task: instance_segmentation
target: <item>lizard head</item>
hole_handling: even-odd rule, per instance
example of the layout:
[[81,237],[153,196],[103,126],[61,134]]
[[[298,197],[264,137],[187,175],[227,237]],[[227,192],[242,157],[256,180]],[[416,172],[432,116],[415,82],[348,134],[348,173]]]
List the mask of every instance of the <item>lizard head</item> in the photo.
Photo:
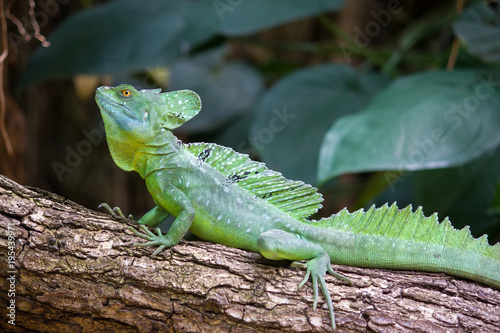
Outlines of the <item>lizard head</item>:
[[143,90],[139,91],[129,85],[120,85],[116,87],[99,87],[96,91],[96,101],[99,107],[104,122],[107,140],[113,158],[118,166],[127,171],[134,170],[133,162],[137,154],[146,145],[161,141],[165,134],[165,130],[173,130],[195,116],[201,110],[201,101],[197,94],[188,90],[161,93],[161,89]]

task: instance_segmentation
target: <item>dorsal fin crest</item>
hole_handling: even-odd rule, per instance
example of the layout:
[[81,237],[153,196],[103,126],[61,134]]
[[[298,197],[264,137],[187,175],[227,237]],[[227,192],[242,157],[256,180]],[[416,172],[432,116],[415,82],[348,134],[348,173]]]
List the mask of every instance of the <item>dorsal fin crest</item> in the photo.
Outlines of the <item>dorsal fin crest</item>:
[[289,180],[282,176],[281,173],[268,169],[264,163],[254,161],[250,159],[248,155],[239,153],[229,148],[210,143],[194,143],[186,145],[187,150],[199,159],[212,167],[226,176],[228,182],[235,183],[259,198],[266,201],[295,218],[300,220],[310,216],[318,211],[322,206],[321,204],[323,200],[322,195],[313,187],[300,181],[295,181]]
[[447,217],[440,224],[436,213],[427,217],[423,215],[422,207],[418,207],[414,212],[411,205],[399,210],[395,202],[389,207],[387,203],[377,209],[372,205],[366,212],[362,209],[350,213],[346,208],[329,217],[314,221],[304,221],[317,227],[374,236],[388,237],[415,242],[424,242],[430,245],[453,247],[461,250],[483,254],[484,256],[500,260],[500,243],[489,247],[486,234],[476,239],[471,235],[468,225],[461,230],[454,229]]

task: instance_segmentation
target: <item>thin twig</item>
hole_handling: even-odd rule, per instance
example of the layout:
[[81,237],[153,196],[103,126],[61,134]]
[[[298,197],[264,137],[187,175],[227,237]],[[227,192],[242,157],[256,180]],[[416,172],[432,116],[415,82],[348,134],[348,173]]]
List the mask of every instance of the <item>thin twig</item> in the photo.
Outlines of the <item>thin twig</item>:
[[6,100],[4,88],[3,76],[3,72],[5,64],[5,61],[8,55],[8,49],[7,28],[4,4],[4,0],[0,0],[0,23],[2,30],[2,47],[3,49],[0,55],[0,131],[4,140],[8,155],[11,156],[13,155],[13,147],[6,128]]
[[[457,60],[459,51],[460,45],[457,39],[455,38],[453,42],[452,48],[450,54],[447,65],[446,67],[448,71],[452,71],[453,70]],[[457,14],[460,14],[463,10],[465,4],[465,0],[457,0],[456,9]]]
[[[22,37],[27,41],[30,41],[32,37],[26,30],[23,26],[23,23],[16,17],[11,13],[10,14],[9,8],[8,8],[6,9],[5,10],[5,15],[17,28]],[[12,0],[9,6],[7,7],[9,7],[12,2]]]
[[34,29],[34,37],[41,42],[42,46],[46,47],[50,46],[50,42],[40,33],[40,27],[37,22],[35,16],[35,11],[34,13],[35,7],[35,1],[33,0],[29,0],[30,10],[29,8],[30,20],[32,25]]

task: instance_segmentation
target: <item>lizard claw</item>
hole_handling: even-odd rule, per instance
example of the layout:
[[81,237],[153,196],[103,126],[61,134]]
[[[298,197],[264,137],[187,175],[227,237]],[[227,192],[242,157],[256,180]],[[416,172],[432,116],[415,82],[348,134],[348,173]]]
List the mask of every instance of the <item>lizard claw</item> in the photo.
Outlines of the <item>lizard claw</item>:
[[[133,233],[137,236],[145,239],[149,241],[145,243],[137,243],[132,246],[160,246],[154,251],[153,255],[156,255],[163,250],[168,247],[175,245],[175,244],[171,239],[169,235],[163,235],[159,227],[155,229],[156,234],[150,231],[146,225],[140,223],[139,228],[140,230],[134,229],[136,228],[129,226],[125,228]],[[109,212],[112,216],[127,219],[123,213],[119,207],[112,208],[106,203],[101,203],[97,208],[103,208]],[[127,217],[133,220],[132,213]]]
[[132,227],[127,227],[127,229],[133,232],[137,236],[149,240],[149,242],[143,243],[137,243],[133,245],[135,247],[160,246],[154,251],[153,255],[156,255],[166,248],[170,247],[176,244],[169,239],[171,238],[167,235],[163,235],[160,228],[155,228],[156,234],[151,231],[144,225],[140,225],[139,228],[143,231],[141,232]]
[[[99,204],[98,208],[103,208],[111,215],[115,217],[120,217],[124,219],[126,219],[127,218],[123,213],[119,207],[116,207],[112,208],[106,203],[102,203],[100,204]],[[129,214],[128,218],[134,221],[133,215],[131,214]]]
[[335,332],[336,327],[335,323],[335,319],[333,306],[331,298],[325,279],[326,271],[338,278],[347,282],[352,285],[352,281],[348,278],[334,271],[329,261],[329,256],[320,256],[307,261],[307,268],[306,273],[303,279],[298,285],[298,289],[302,288],[307,281],[311,275],[313,287],[313,310],[315,310],[317,306],[318,300],[318,281],[325,299],[329,312],[331,318],[332,328]]

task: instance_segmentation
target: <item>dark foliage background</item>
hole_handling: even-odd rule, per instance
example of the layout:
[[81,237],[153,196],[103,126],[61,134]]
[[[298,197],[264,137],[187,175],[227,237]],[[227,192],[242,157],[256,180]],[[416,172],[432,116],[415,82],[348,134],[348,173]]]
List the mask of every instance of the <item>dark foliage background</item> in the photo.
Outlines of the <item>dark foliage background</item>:
[[83,1],[54,0],[36,1],[2,2],[2,74],[0,124],[0,172],[17,181],[50,190],[93,209],[102,201],[122,207],[124,211],[138,216],[153,206],[142,180],[135,174],[124,173],[113,164],[106,147],[102,122],[92,96],[97,86],[130,83],[140,88],[191,89],[199,93],[204,104],[200,115],[175,132],[183,141],[217,142],[261,160],[291,179],[299,179],[318,186],[326,199],[323,216],[347,206],[350,210],[398,200],[399,205],[423,205],[426,214],[438,213],[442,217],[448,216],[457,228],[469,224],[474,235],[489,234],[491,242],[500,240],[500,14],[493,2],[370,1],[236,0],[146,0]]

